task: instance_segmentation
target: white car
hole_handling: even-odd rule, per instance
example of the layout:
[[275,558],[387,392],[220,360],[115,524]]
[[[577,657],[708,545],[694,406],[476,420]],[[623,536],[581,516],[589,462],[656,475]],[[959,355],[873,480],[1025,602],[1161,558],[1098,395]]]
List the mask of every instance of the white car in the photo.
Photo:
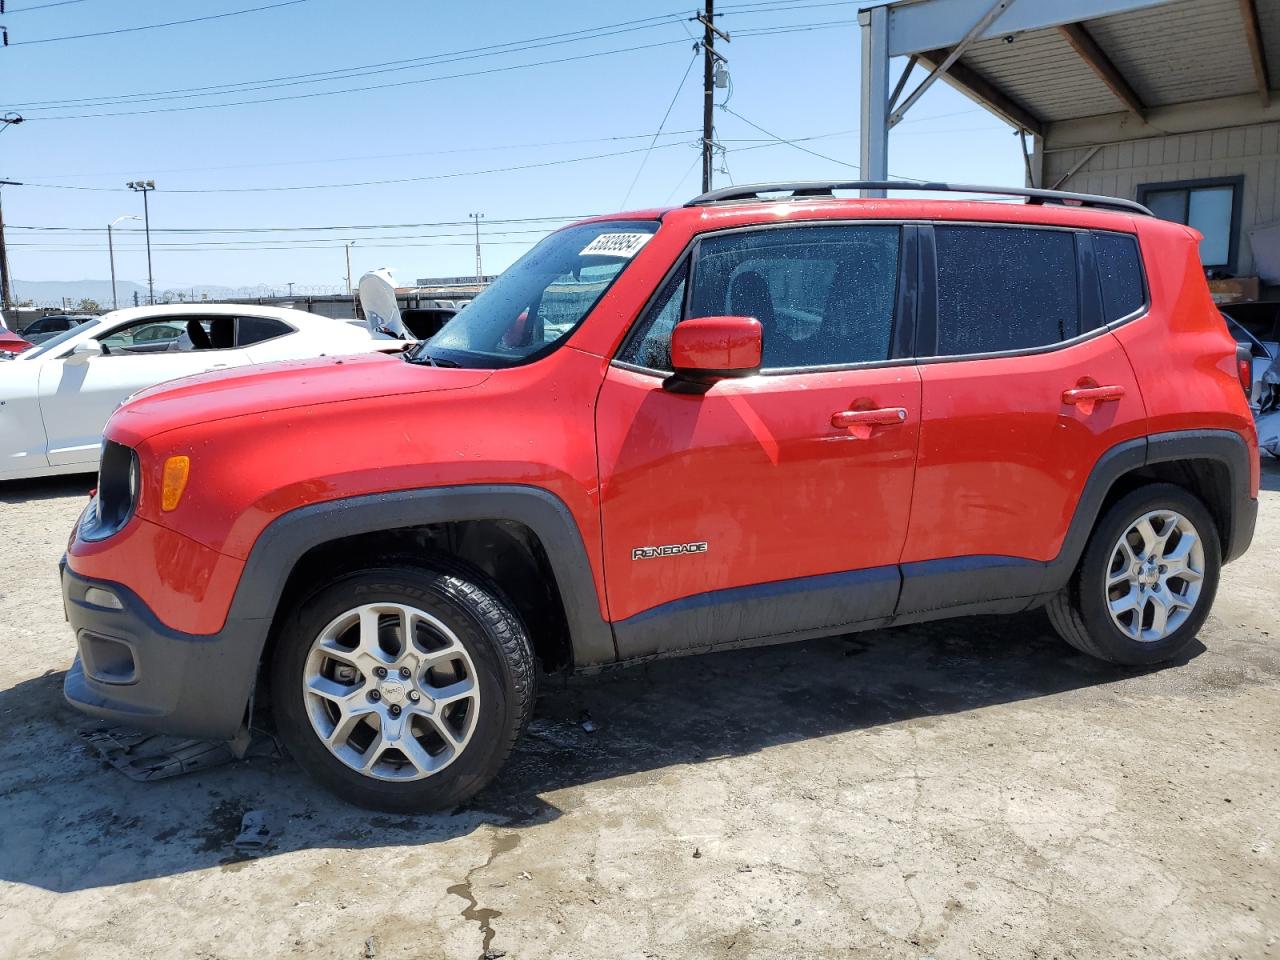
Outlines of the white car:
[[120,310],[81,324],[9,360],[0,361],[0,480],[92,471],[97,467],[102,429],[115,408],[132,393],[161,382],[218,369],[282,360],[357,353],[404,346],[344,321],[290,309],[230,304],[152,306]]

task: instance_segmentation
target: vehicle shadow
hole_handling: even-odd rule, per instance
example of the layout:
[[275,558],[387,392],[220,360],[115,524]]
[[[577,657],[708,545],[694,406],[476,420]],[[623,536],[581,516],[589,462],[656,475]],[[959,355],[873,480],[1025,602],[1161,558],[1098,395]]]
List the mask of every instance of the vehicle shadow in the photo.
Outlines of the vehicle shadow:
[[[101,762],[76,736],[89,722],[62,703],[62,673],[51,673],[0,692],[0,717],[24,718],[24,730],[0,745],[0,879],[60,892],[93,888],[215,867],[240,867],[232,843],[245,810],[263,809],[275,835],[266,857],[299,850],[430,844],[467,834],[486,824],[510,830],[553,820],[580,801],[572,787],[763,751],[773,746],[1058,694],[1129,678],[1143,672],[1109,666],[1077,654],[1055,637],[1041,612],[1010,617],[955,620],[802,643],[662,661],[605,674],[545,684],[530,727],[495,783],[457,811],[416,817],[381,815],[349,807],[310,782],[291,761],[258,759],[153,783],[135,783]],[[1197,642],[1182,664],[1205,651]]]
[[0,504],[17,504],[42,501],[71,496],[87,496],[89,491],[96,485],[96,474],[92,472],[31,479],[0,481]]

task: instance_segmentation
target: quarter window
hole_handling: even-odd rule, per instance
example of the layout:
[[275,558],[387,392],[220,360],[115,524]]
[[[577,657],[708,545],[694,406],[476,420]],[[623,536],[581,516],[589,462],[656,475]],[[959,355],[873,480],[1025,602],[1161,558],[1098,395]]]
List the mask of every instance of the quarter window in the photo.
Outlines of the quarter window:
[[1067,231],[1002,227],[936,226],[934,231],[937,262],[937,353],[942,356],[988,353],[1047,346],[1076,336],[1079,331],[1079,302],[1074,234]]
[[1093,238],[1103,305],[1104,322],[1109,323],[1131,315],[1139,310],[1145,303],[1145,293],[1136,238],[1126,234],[1095,232]]
[[618,359],[648,369],[666,371],[672,370],[670,358],[670,341],[673,328],[679,320],[683,311],[687,281],[688,267],[687,262],[669,280],[640,321],[634,332],[619,354]]

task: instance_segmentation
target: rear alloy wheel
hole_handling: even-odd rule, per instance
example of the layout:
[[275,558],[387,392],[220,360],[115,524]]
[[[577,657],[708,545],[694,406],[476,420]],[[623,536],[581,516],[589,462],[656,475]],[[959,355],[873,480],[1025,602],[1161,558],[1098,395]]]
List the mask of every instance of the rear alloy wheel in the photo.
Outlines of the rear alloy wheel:
[[1202,502],[1182,488],[1169,484],[1153,484],[1134,491],[1117,501],[1098,522],[1072,580],[1048,605],[1049,617],[1062,637],[1082,652],[1111,662],[1136,665],[1152,664],[1175,658],[1191,643],[1207,616],[1216,592],[1221,563],[1221,549],[1217,529]]
[[498,772],[531,711],[536,677],[532,648],[520,620],[493,589],[463,575],[408,566],[386,567],[343,576],[297,604],[279,639],[272,664],[272,690],[278,730],[295,759],[309,773],[345,799],[362,806],[396,812],[419,812],[453,805],[473,795]]

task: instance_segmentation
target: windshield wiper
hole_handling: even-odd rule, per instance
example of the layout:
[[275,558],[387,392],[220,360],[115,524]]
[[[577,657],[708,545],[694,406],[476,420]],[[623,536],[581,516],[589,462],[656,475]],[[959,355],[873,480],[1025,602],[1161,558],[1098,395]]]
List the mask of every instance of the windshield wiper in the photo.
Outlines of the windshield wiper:
[[405,352],[402,356],[406,362],[418,364],[425,364],[437,367],[441,367],[456,368],[460,366],[457,362],[442,358],[432,357],[423,350],[417,349],[418,350]]

